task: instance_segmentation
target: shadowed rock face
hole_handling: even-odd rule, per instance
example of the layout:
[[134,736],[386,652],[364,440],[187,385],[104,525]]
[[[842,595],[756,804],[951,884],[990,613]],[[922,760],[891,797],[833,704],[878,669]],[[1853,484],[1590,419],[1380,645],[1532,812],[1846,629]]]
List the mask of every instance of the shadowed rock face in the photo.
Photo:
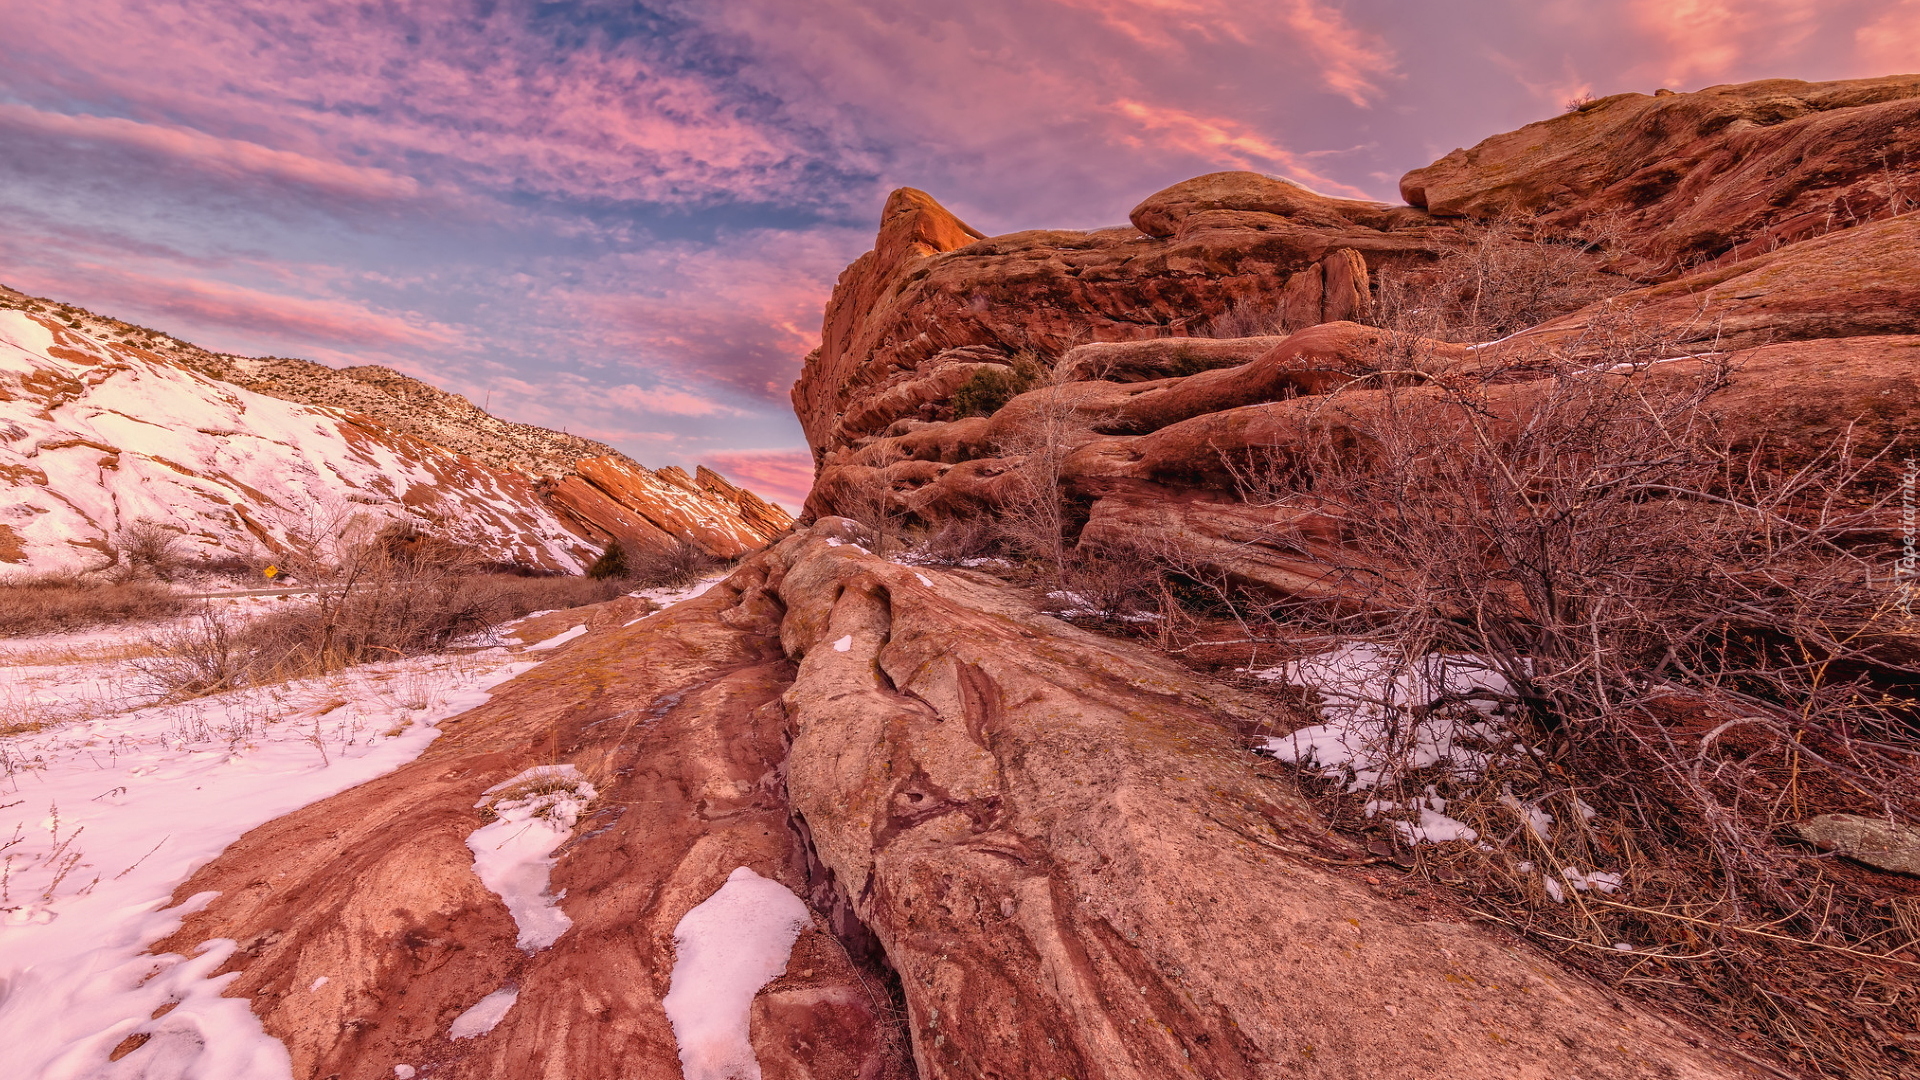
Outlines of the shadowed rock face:
[[[1755,1076],[1690,1033],[1637,1010],[1513,943],[1461,923],[1425,921],[1370,891],[1346,866],[1359,854],[1320,824],[1294,790],[1237,747],[1232,725],[1260,722],[1271,705],[1042,615],[986,577],[897,566],[860,551],[836,518],[753,558],[708,595],[624,628],[609,620],[460,720],[413,765],[251,832],[179,890],[222,894],[161,948],[183,950],[215,935],[243,942],[230,967],[269,1032],[287,1041],[298,1078],[386,1076],[397,1061],[441,1077],[677,1077],[676,1046],[660,1005],[673,964],[672,927],[742,865],[809,900],[814,916],[786,971],[755,999],[751,1037],[765,1077],[1561,1077],[1572,1060],[1588,1078]],[[488,787],[538,763],[576,765],[601,793],[559,855],[552,885],[574,926],[548,950],[521,954],[505,907],[475,879],[464,838],[482,823],[472,805]],[[450,1041],[447,1024],[483,996],[511,982],[520,999],[492,1034]]]

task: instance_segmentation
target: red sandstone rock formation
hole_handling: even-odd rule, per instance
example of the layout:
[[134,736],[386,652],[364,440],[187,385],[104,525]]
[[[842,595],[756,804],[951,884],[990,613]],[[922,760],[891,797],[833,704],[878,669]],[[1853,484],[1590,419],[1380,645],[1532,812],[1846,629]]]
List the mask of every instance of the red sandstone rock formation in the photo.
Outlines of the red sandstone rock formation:
[[1602,234],[1634,255],[1639,273],[1666,278],[1697,258],[1739,260],[1784,244],[1920,207],[1920,74],[1822,83],[1780,79],[1711,87],[1695,93],[1617,94],[1455,152],[1401,180],[1402,198],[1439,217],[1489,218],[1518,213],[1549,234]]
[[[1528,357],[1587,362],[1731,352],[1737,375],[1714,407],[1779,443],[1856,421],[1885,441],[1911,437],[1920,420],[1907,337],[1920,329],[1920,212],[1897,213],[1920,184],[1906,151],[1919,128],[1920,75],[1826,84],[1771,81],[1681,95],[1622,95],[1488,141],[1409,174],[1404,189],[1425,211],[1322,197],[1283,181],[1237,172],[1198,177],[1151,196],[1131,214],[1137,232],[1026,232],[908,256],[895,233],[945,214],[920,192],[891,203],[875,252],[848,269],[828,310],[826,335],[793,391],[820,467],[806,509],[815,516],[882,505],[927,525],[993,511],[1026,494],[1018,474],[1036,438],[1060,445],[1075,540],[1093,546],[1127,541],[1181,546],[1188,556],[1283,592],[1320,589],[1311,556],[1272,548],[1279,511],[1243,504],[1228,464],[1328,436],[1297,418],[1367,417],[1382,370],[1413,380],[1501,370],[1503,382],[1524,377]],[[1530,215],[1509,244],[1561,238],[1605,217],[1610,254],[1663,281],[1600,301],[1484,348],[1410,340],[1364,326],[1382,270],[1419,270],[1456,240],[1440,220],[1515,214]],[[1048,379],[988,417],[956,418],[944,394],[998,350],[1027,351],[1053,365]],[[1187,338],[1252,299],[1292,337]],[[1809,403],[1799,358],[1818,356],[1823,398]],[[1673,267],[1703,255],[1721,262],[1681,276]]]
[[1288,329],[1365,315],[1371,300],[1367,274],[1385,267],[1419,266],[1445,245],[1452,233],[1416,209],[1324,197],[1290,183],[1250,173],[1218,173],[1187,181],[1150,197],[1133,213],[1134,226],[1085,232],[1038,230],[985,239],[922,192],[904,188],[888,199],[875,248],[843,272],[825,314],[821,349],[809,356],[792,398],[817,458],[904,420],[951,420],[941,401],[976,366],[1031,352],[1051,361],[1078,344],[1203,335],[1230,313],[1250,310]]
[[[674,1041],[660,1004],[673,964],[672,927],[742,865],[807,897],[815,917],[783,976],[754,1000],[752,1041],[767,1078],[1327,1075],[1348,1077],[1561,1076],[1569,1059],[1595,1079],[1759,1076],[1698,1034],[1653,1017],[1512,941],[1460,922],[1424,920],[1343,868],[1359,854],[1323,826],[1289,785],[1237,748],[1233,723],[1259,723],[1272,705],[1188,672],[1145,650],[1061,625],[992,580],[962,571],[916,571],[867,555],[834,520],[752,558],[710,594],[629,626],[611,612],[581,641],[459,720],[413,765],[251,832],[179,890],[221,894],[161,948],[186,949],[213,935],[240,940],[234,987],[292,1052],[296,1079],[380,1077],[401,1061],[435,1077],[678,1077]],[[464,838],[482,824],[473,804],[488,787],[535,764],[576,765],[600,794],[561,852],[552,883],[574,925],[549,949],[523,954],[505,908],[476,880]],[[520,987],[519,1002],[490,1035],[451,1041],[450,1020],[505,983]],[[887,1017],[904,1007],[904,1045]]]

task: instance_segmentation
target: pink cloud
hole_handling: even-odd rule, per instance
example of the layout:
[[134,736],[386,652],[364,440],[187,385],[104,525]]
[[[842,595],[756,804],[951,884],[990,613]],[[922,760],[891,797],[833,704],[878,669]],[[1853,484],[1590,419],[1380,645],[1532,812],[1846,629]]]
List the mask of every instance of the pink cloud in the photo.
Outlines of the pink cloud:
[[106,140],[180,159],[200,168],[293,181],[340,194],[379,199],[413,196],[421,187],[415,179],[382,169],[355,166],[180,127],[146,123],[115,117],[61,114],[19,105],[0,103],[0,125],[66,137]]
[[1900,0],[1887,8],[1877,19],[1855,32],[1856,49],[1862,63],[1872,69],[1888,72],[1909,72],[1920,69],[1920,0]]
[[215,327],[256,342],[299,343],[309,355],[338,356],[348,362],[367,362],[359,351],[344,356],[314,345],[325,343],[362,351],[395,348],[446,348],[462,342],[460,331],[419,315],[400,315],[376,311],[351,300],[294,296],[260,290],[213,279],[186,277],[171,267],[153,274],[119,265],[75,259],[57,268],[37,268],[28,276],[9,283],[29,291],[71,297],[105,296],[110,303],[96,302],[100,313],[186,322],[192,325],[185,332],[212,348],[232,347],[205,333]]
[[804,450],[788,451],[731,451],[702,454],[703,461],[737,484],[779,502],[794,512],[803,504],[813,482],[814,468],[810,453]]
[[1115,110],[1154,134],[1155,138],[1138,140],[1140,146],[1170,144],[1206,158],[1244,170],[1277,169],[1316,189],[1360,199],[1369,198],[1366,192],[1318,173],[1304,164],[1303,157],[1264,137],[1247,126],[1225,118],[1198,115],[1171,108],[1157,107],[1135,101],[1123,100],[1115,103]]
[[706,396],[668,387],[642,387],[631,383],[598,389],[593,391],[602,401],[643,415],[694,417],[741,416],[743,411]]

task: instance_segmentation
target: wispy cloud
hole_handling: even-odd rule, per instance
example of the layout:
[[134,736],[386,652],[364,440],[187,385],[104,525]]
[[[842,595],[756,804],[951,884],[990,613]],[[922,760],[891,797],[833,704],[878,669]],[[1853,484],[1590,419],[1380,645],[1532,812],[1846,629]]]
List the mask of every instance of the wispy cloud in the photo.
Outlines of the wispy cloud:
[[762,451],[712,451],[703,457],[732,481],[782,503],[790,510],[798,511],[810,489],[814,472],[811,456],[807,451],[766,452]]
[[371,199],[403,198],[417,194],[421,186],[416,179],[389,171],[327,160],[183,127],[139,122],[121,117],[61,114],[21,105],[0,103],[0,129],[29,130],[51,135],[112,142],[178,159],[195,167],[238,175],[260,176],[302,184],[325,191]]
[[223,348],[387,364],[456,389],[510,417],[595,435],[654,461],[730,455],[745,478],[798,501],[811,470],[785,399],[838,272],[871,243],[878,207],[890,186],[922,186],[986,231],[1115,224],[1146,193],[1202,172],[1238,167],[1282,174],[1334,195],[1388,197],[1399,174],[1459,146],[1553,113],[1571,96],[1768,77],[1843,78],[1912,69],[1920,52],[1920,0],[1469,0],[1463,5],[1410,5],[1397,0],[704,0],[400,0],[367,6],[261,0],[0,0],[0,280],[123,315]]

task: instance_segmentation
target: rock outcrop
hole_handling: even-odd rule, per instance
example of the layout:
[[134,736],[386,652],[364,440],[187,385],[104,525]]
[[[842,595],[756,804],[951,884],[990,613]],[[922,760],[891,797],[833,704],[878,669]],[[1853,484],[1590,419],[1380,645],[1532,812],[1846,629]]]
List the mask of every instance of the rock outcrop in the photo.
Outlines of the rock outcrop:
[[1663,278],[1700,259],[1737,260],[1828,232],[1920,208],[1920,74],[1822,83],[1780,79],[1711,87],[1694,93],[1616,94],[1460,150],[1404,176],[1399,189],[1408,203],[1439,217],[1491,218],[1517,214],[1546,234],[1603,237],[1631,257],[1641,273]]
[[[1030,463],[1042,443],[1072,541],[1086,551],[1131,544],[1173,551],[1242,582],[1290,594],[1322,594],[1322,572],[1302,542],[1300,501],[1243,498],[1247,468],[1376,425],[1382,384],[1494,381],[1490,407],[1521,406],[1538,392],[1524,385],[1555,366],[1675,360],[1709,353],[1733,369],[1731,384],[1708,405],[1744,445],[1824,445],[1847,429],[1881,450],[1920,438],[1920,391],[1909,341],[1920,332],[1920,212],[1902,209],[1920,195],[1920,163],[1903,156],[1920,133],[1920,75],[1822,85],[1777,80],[1676,95],[1620,95],[1456,153],[1406,177],[1407,208],[1327,198],[1282,181],[1238,172],[1199,177],[1150,196],[1131,214],[1135,231],[1027,232],[968,242],[958,224],[944,234],[960,247],[905,246],[893,233],[945,214],[921,192],[890,204],[875,251],[846,272],[829,307],[821,350],[810,358],[793,393],[819,464],[808,514],[875,513],[927,526],[991,516],[1031,496]],[[1415,281],[1471,242],[1565,247],[1575,235],[1644,282],[1495,342],[1475,346],[1425,339],[1377,308],[1383,281]],[[957,416],[949,387],[996,350],[1046,370],[1033,386],[988,416]],[[1556,282],[1488,280],[1473,289],[1540,289]],[[1477,223],[1518,214],[1492,242]],[[1264,327],[1234,316],[1250,303],[1267,316]]]
[[1020,353],[1055,360],[1076,345],[1208,336],[1240,315],[1287,329],[1364,316],[1372,301],[1368,275],[1382,268],[1422,266],[1449,243],[1453,231],[1416,209],[1325,197],[1290,183],[1251,173],[1215,173],[1168,188],[1140,204],[1129,227],[1081,231],[1036,230],[983,239],[923,192],[903,188],[888,200],[874,248],[843,272],[825,313],[821,349],[809,356],[792,398],[817,460],[903,421],[953,420],[939,397],[968,364],[1009,363]]
[[[896,566],[857,547],[847,521],[829,520],[753,558],[704,596],[627,626],[611,619],[459,720],[413,765],[253,831],[181,887],[177,897],[220,893],[160,948],[185,951],[214,936],[242,943],[227,965],[268,1032],[286,1041],[297,1079],[386,1076],[398,1062],[434,1077],[676,1077],[676,1045],[660,1003],[673,966],[672,927],[741,865],[789,887],[814,914],[785,973],[754,1000],[751,1039],[764,1077],[790,1077],[1561,1076],[1569,1060],[1594,1079],[1761,1076],[1704,1036],[1656,1018],[1500,935],[1392,900],[1352,868],[1364,855],[1323,827],[1289,783],[1237,747],[1241,729],[1266,722],[1274,705],[1193,674],[1145,650],[1049,619],[990,577]],[[483,824],[473,805],[489,787],[536,764],[576,766],[600,794],[557,857],[552,890],[573,925],[550,949],[520,951],[507,910],[477,880],[465,838]],[[482,997],[511,984],[519,1000],[490,1034],[454,1041],[448,1024]],[[126,1059],[191,1051],[158,1017]]]
[[37,573],[99,569],[112,563],[121,533],[140,522],[177,535],[184,556],[205,559],[276,559],[313,549],[346,532],[400,521],[456,542],[491,561],[544,571],[578,571],[615,538],[636,551],[664,550],[684,539],[724,559],[757,548],[792,524],[785,512],[702,467],[691,477],[677,467],[651,471],[597,443],[491,417],[463,399],[383,368],[331,369],[305,362],[220,356],[10,292],[0,302],[0,569]]

